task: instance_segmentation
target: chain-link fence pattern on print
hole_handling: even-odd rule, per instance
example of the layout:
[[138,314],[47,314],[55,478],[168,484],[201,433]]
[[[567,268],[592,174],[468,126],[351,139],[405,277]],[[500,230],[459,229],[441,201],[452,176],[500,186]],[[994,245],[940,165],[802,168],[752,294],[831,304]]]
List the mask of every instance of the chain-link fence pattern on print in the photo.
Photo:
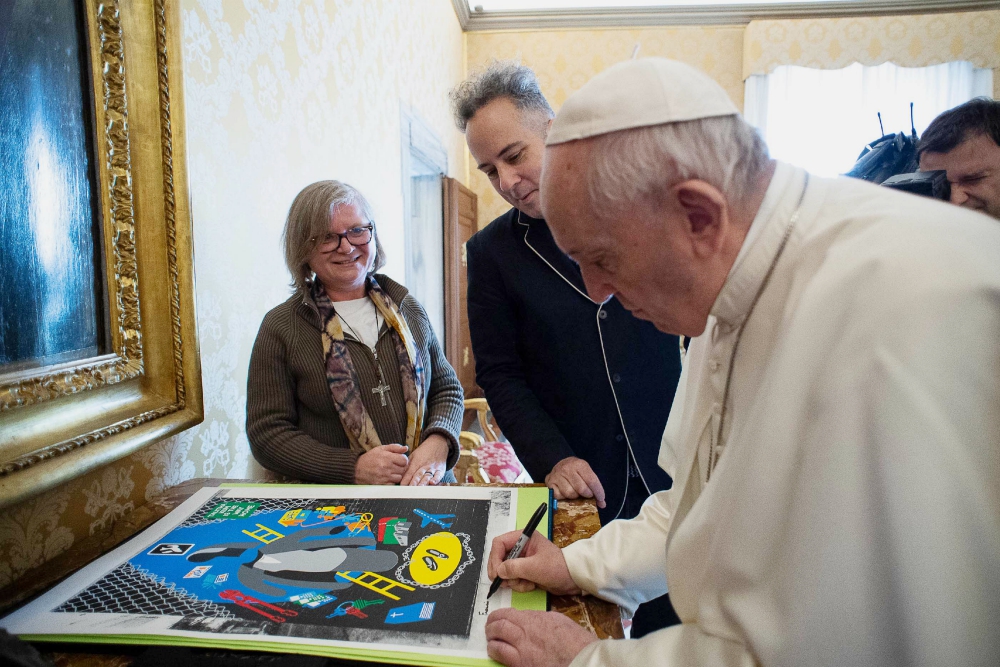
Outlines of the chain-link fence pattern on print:
[[61,612],[115,613],[169,616],[189,616],[232,619],[237,618],[230,610],[223,606],[212,602],[201,600],[173,584],[166,584],[162,577],[158,577],[141,568],[125,563],[53,611]]
[[404,569],[408,567],[414,550],[424,541],[433,535],[426,535],[407,549],[402,556],[402,564],[396,569],[395,574],[397,580],[411,586],[434,590],[450,586],[455,583],[469,565],[477,561],[469,544],[471,537],[465,533],[456,533],[454,534],[461,542],[466,558],[447,580],[433,585],[424,584],[409,580],[403,574]]

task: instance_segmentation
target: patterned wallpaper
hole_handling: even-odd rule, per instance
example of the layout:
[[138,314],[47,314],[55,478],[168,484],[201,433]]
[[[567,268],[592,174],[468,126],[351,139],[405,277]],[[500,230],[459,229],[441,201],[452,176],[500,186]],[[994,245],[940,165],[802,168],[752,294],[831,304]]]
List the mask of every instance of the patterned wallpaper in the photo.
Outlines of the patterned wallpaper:
[[202,358],[206,418],[203,424],[0,514],[0,587],[61,552],[77,540],[127,514],[166,487],[196,476],[234,477],[261,476],[250,455],[244,430],[246,371],[253,339],[264,313],[288,296],[288,278],[279,249],[280,231],[291,199],[306,183],[325,178],[339,178],[358,186],[373,203],[389,263],[386,271],[400,278],[404,275],[400,143],[400,102],[417,111],[445,142],[452,176],[464,173],[464,141],[451,122],[445,93],[464,76],[463,36],[450,0],[284,0],[264,4],[255,0],[182,0],[186,120],[196,263],[197,312]]
[[[640,56],[662,56],[684,61],[710,74],[727,91],[739,108],[743,105],[742,59],[744,30],[742,26],[696,27],[510,32],[473,32],[467,34],[467,58],[470,71],[487,64],[491,59],[517,58],[535,70],[544,93],[556,111],[568,96],[596,74],[617,62],[630,58],[637,44]],[[510,207],[496,194],[486,177],[473,168],[469,177],[471,187],[479,197],[479,225],[483,227]]]

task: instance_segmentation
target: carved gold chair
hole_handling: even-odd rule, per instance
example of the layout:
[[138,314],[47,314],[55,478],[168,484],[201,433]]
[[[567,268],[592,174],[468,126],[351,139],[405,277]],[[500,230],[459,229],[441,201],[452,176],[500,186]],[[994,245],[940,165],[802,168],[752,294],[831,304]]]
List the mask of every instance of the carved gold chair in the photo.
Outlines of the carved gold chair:
[[483,435],[469,431],[460,431],[459,440],[461,448],[459,460],[455,467],[455,475],[460,483],[478,483],[527,481],[525,472],[509,444],[501,441],[500,436],[491,423],[489,406],[485,398],[471,398],[464,401],[465,411],[475,411]]

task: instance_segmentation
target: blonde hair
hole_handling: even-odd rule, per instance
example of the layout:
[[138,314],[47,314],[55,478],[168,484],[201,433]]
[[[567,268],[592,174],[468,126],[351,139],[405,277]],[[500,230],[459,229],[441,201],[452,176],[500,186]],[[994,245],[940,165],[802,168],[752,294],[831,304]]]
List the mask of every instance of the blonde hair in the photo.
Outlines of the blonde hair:
[[373,214],[370,204],[356,188],[337,180],[325,180],[313,183],[302,189],[295,198],[289,210],[282,237],[286,265],[292,277],[292,286],[297,289],[303,289],[313,274],[307,262],[316,247],[316,241],[329,231],[331,217],[339,206],[356,205],[364,217],[373,224],[373,241],[375,245],[375,260],[369,273],[374,273],[385,265],[386,259],[374,225]]

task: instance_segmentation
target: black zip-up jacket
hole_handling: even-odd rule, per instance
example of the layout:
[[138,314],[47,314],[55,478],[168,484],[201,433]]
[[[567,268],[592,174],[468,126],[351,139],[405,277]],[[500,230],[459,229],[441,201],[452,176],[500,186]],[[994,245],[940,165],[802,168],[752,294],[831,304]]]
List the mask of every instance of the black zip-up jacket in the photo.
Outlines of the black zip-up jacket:
[[[500,427],[532,477],[540,483],[558,461],[573,455],[586,460],[601,480],[608,506],[600,512],[603,524],[617,516],[625,498],[628,483],[637,483],[643,495],[669,488],[672,480],[656,463],[663,429],[672,403],[681,368],[678,337],[659,332],[651,323],[634,318],[614,297],[602,306],[588,299],[578,265],[558,249],[545,222],[510,210],[472,237],[467,244],[468,280],[468,312],[477,379]],[[629,445],[642,476],[627,483]]]

